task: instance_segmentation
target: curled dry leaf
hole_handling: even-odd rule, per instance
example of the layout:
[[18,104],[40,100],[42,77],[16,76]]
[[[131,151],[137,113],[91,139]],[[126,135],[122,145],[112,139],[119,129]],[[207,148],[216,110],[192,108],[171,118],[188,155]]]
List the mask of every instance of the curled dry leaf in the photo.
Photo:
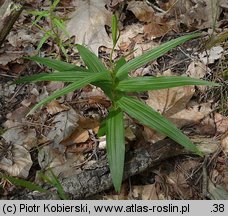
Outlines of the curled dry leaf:
[[147,5],[145,1],[130,1],[128,4],[128,5],[127,9],[133,12],[137,19],[143,22],[149,22],[153,20],[154,19],[154,15],[155,13],[153,8]]
[[112,13],[105,8],[106,2],[105,0],[88,0],[84,1],[82,0],[78,0],[73,2],[76,6],[76,11],[72,13],[70,21],[67,24],[67,30],[71,36],[75,36],[75,43],[81,44],[85,44],[89,48],[95,53],[98,54],[98,49],[101,45],[112,49],[112,44],[111,39],[107,33],[105,29],[105,25],[111,26],[111,19]]
[[143,25],[136,23],[137,24],[133,24],[128,26],[127,25],[125,29],[121,31],[121,34],[116,46],[117,47],[121,50],[126,52],[129,51],[133,50],[135,43],[138,43],[138,40],[134,41],[138,35],[139,34],[143,34]]
[[128,10],[132,11],[136,18],[142,22],[145,22],[144,29],[145,36],[146,36],[150,39],[152,39],[158,37],[163,36],[171,29],[173,25],[170,19],[164,19],[164,15],[162,14],[156,14],[153,8],[147,5],[146,2],[147,1],[130,1],[128,4]]
[[78,127],[67,137],[63,140],[61,142],[64,146],[68,146],[74,144],[82,143],[87,141],[89,139],[89,135],[88,130],[91,129],[92,129],[94,133],[97,133],[99,129],[99,123],[97,120],[88,118],[80,117],[79,121],[78,122]]
[[186,72],[186,74],[190,76],[191,77],[196,78],[200,79],[198,78],[203,78],[206,74],[207,73],[211,71],[209,67],[208,67],[203,63],[199,61],[192,61],[188,67],[188,68]]
[[183,25],[183,24],[189,29],[203,29],[212,27],[217,20],[221,12],[220,8],[218,8],[218,1],[202,0],[186,0],[182,1],[170,0],[172,1],[168,1],[169,6],[167,9],[169,13],[168,13],[171,17],[175,17],[178,22]]
[[216,60],[220,59],[223,54],[224,49],[220,46],[217,46],[213,47],[209,50],[203,52],[199,54],[199,57],[200,59],[205,65],[214,63]]
[[224,137],[223,137],[221,141],[221,145],[223,149],[224,152],[228,153],[228,131]]
[[228,118],[218,113],[215,113],[214,118],[214,119],[216,126],[216,131],[218,134],[222,134],[228,131]]
[[[199,123],[205,116],[209,114],[211,110],[209,104],[199,104],[201,105],[196,104],[192,107],[189,103],[195,91],[194,86],[185,86],[181,87],[177,87],[168,89],[164,89],[153,91],[148,91],[148,95],[149,97],[146,103],[164,116],[168,119],[178,127],[180,128],[184,126]],[[155,142],[165,138],[165,136],[158,133],[148,127],[144,127],[144,137],[148,140]],[[200,106],[204,107],[205,105],[204,111],[201,112],[198,110]]]
[[29,171],[33,163],[31,159],[31,157],[29,151],[22,146],[20,145],[12,145],[11,149],[8,149],[7,155],[1,159],[0,164],[0,169],[1,169],[7,172],[9,175],[17,177],[26,178],[28,177],[29,173]]
[[47,137],[49,140],[53,140],[54,147],[59,147],[59,144],[62,140],[70,135],[78,125],[79,116],[74,109],[69,109],[71,110],[60,112],[62,113],[57,114],[53,120],[53,128],[47,133]]
[[75,175],[75,167],[79,164],[83,163],[84,159],[84,156],[80,154],[68,154],[64,156],[63,155],[58,149],[55,149],[50,146],[44,146],[46,147],[42,148],[38,155],[38,160],[41,167],[45,175],[47,174],[48,176],[49,172],[48,170],[50,169],[50,168],[57,177],[60,176],[64,178],[66,178],[70,176],[71,176],[73,172]]
[[10,44],[15,47],[24,47],[28,46],[32,44],[37,44],[41,38],[42,37],[41,33],[37,33],[35,34],[27,29],[19,28],[18,27],[17,31],[11,31],[8,36],[7,38],[9,43]]
[[47,107],[47,112],[52,115],[56,114],[60,112],[65,111],[70,109],[71,108],[63,104],[60,104],[58,101],[54,100],[53,101],[49,103],[46,107]]
[[53,148],[50,146],[45,146],[39,151],[38,156],[38,160],[39,164],[42,169],[42,170],[46,170],[50,168],[55,168],[53,167],[59,166],[65,163],[66,159],[65,158],[58,149],[54,148]]
[[87,130],[79,127],[77,127],[71,134],[71,135],[63,140],[62,140],[60,144],[61,144],[65,146],[69,146],[75,144],[86,142],[89,138],[89,134]]
[[23,124],[19,125],[19,126],[8,129],[2,136],[6,141],[7,143],[11,143],[14,145],[20,145],[24,147],[29,150],[37,145],[36,130],[31,128],[24,128],[24,126]]

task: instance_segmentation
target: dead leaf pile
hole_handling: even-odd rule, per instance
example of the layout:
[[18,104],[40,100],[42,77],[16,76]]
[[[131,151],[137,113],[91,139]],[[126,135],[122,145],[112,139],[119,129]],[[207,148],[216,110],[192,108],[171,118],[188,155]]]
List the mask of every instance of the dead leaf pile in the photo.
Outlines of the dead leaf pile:
[[71,36],[75,36],[75,43],[82,44],[86,45],[92,51],[98,55],[98,47],[103,46],[110,48],[112,47],[112,41],[105,29],[105,25],[110,26],[111,22],[111,18],[112,14],[105,8],[106,0],[88,0],[84,1],[82,0],[78,0],[73,2],[77,9],[71,15],[70,21],[67,24],[67,30]]

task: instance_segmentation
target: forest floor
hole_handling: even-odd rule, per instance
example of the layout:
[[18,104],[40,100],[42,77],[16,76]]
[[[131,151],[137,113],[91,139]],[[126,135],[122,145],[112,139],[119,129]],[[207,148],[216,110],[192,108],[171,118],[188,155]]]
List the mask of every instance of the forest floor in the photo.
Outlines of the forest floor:
[[[141,199],[145,200],[182,199],[228,199],[228,52],[228,4],[226,0],[213,1],[209,0],[132,1],[114,0],[100,0],[86,1],[62,0],[51,13],[50,1],[43,0],[26,2],[25,7],[0,49],[0,174],[30,181],[50,190],[55,190],[40,178],[40,172],[44,176],[50,176],[50,168],[60,182],[87,169],[106,157],[106,137],[97,137],[101,118],[106,117],[110,106],[110,101],[101,90],[90,85],[55,100],[26,117],[26,115],[35,104],[55,91],[65,86],[65,82],[41,82],[26,84],[11,84],[21,76],[37,74],[43,72],[50,72],[49,68],[24,58],[24,57],[37,55],[65,61],[80,66],[84,65],[74,44],[83,44],[100,57],[103,63],[109,64],[109,56],[112,48],[111,31],[111,18],[113,10],[118,14],[120,34],[113,57],[117,59],[123,55],[129,60],[167,41],[192,32],[202,32],[202,37],[191,40],[172,50],[163,56],[131,73],[131,76],[187,76],[220,83],[220,87],[187,86],[155,91],[149,91],[137,96],[170,120],[197,144],[205,156],[200,157],[192,153],[178,154],[174,157],[165,159],[135,175],[126,177],[119,194],[115,192],[111,185],[88,197],[92,199]],[[147,148],[167,138],[133,120],[126,116],[126,148],[127,152],[143,147]],[[8,179],[0,178],[0,199],[11,199],[31,192],[15,184]],[[66,25],[66,33],[60,31],[61,27],[53,21],[55,17]],[[82,195],[81,199],[87,196]]]

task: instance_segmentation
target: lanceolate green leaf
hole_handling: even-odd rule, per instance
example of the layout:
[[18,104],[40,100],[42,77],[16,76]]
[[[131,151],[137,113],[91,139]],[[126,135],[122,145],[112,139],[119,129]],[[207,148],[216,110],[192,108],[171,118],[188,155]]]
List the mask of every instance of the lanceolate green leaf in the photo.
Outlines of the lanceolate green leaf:
[[0,177],[1,177],[8,180],[9,181],[13,184],[17,186],[24,187],[32,191],[38,191],[44,193],[42,192],[48,193],[49,191],[44,189],[38,185],[28,181],[21,179],[16,178],[14,177],[3,175],[1,176]]
[[[16,85],[18,83],[24,83],[42,81],[56,81],[71,82],[75,82],[83,78],[85,78],[89,76],[95,74],[91,72],[79,71],[66,71],[64,72],[44,73],[42,73],[30,76],[23,77],[20,79],[15,81]],[[105,79],[105,75],[104,73],[104,77]]]
[[64,34],[68,37],[70,37],[69,33],[67,31],[63,21],[58,18],[54,17],[53,22],[63,33],[64,31]]
[[120,109],[116,110],[112,109],[109,114],[106,123],[106,135],[108,158],[111,174],[114,186],[116,191],[120,192],[121,185],[123,176],[124,163],[125,149],[124,129],[123,114],[123,113]]
[[26,57],[26,59],[27,59],[38,62],[39,63],[49,67],[55,70],[60,71],[67,71],[71,70],[78,71],[86,71],[88,70],[81,67],[71,64],[61,61],[53,59],[36,56],[32,56],[34,57]]
[[48,39],[51,35],[52,33],[50,29],[49,31],[47,31],[41,39],[37,47],[38,52],[39,51],[43,45]]
[[75,90],[83,87],[92,82],[102,78],[103,74],[104,73],[98,73],[94,74],[94,73],[89,76],[87,76],[87,77],[77,81],[60,90],[55,91],[54,93],[41,101],[33,107],[27,115],[31,114],[34,111],[38,108],[47,103],[48,103],[53,100],[66,94]]
[[214,86],[218,86],[219,84],[202,80],[188,77],[174,76],[168,77],[162,76],[164,77],[134,77],[125,79],[119,82],[119,83],[116,89],[119,90],[127,92],[137,92],[151,90],[163,89],[168,88],[180,86],[191,85],[203,85]]
[[187,149],[192,151],[200,155],[203,155],[191,141],[188,137],[183,134],[177,127],[153,109],[147,105],[137,100],[130,97],[124,96],[117,101],[117,105],[124,111],[134,118],[136,119],[143,124],[154,129],[159,132],[166,135],[175,141],[183,146]]
[[117,72],[117,76],[120,80],[121,79],[127,74],[132,71],[157,58],[163,55],[170,50],[175,47],[193,38],[200,36],[200,34],[190,34],[192,35],[183,36],[165,43],[147,52],[146,52],[140,56],[135,58],[131,60],[120,68],[119,69]]
[[89,50],[83,46],[78,44],[77,47],[78,50],[84,62],[90,71],[95,72],[102,72],[107,71],[107,70],[103,64],[97,56]]
[[126,61],[124,57],[122,57],[116,62],[114,70],[116,73],[119,69],[121,67],[125,64],[126,64]]
[[112,27],[111,25],[112,29],[112,35],[113,45],[115,48],[115,46],[117,42],[118,27],[118,20],[116,15],[114,13],[112,16]]

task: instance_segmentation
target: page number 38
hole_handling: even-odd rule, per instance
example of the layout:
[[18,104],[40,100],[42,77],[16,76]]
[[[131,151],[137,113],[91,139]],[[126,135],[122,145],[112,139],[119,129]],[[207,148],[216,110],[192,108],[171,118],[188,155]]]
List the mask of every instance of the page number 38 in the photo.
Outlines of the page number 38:
[[213,210],[212,208],[211,212],[224,212],[225,208],[224,210],[224,204],[213,204]]

